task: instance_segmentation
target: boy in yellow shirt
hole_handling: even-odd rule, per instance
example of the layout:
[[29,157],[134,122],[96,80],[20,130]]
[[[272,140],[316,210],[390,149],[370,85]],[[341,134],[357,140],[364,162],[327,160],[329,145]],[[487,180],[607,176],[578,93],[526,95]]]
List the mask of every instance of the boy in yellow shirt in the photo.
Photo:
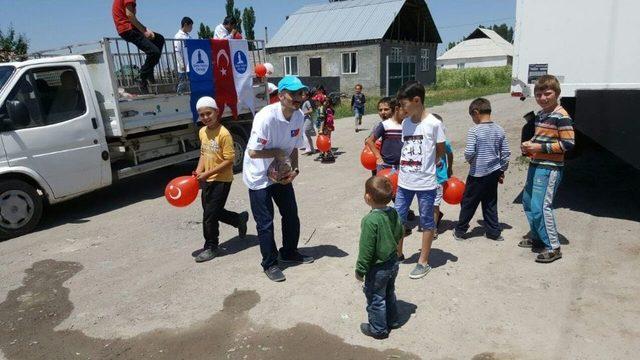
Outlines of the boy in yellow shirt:
[[201,197],[203,209],[203,231],[205,243],[203,248],[192,253],[196,262],[203,262],[211,260],[217,256],[219,240],[219,221],[238,228],[240,238],[246,237],[248,216],[246,211],[240,214],[224,209],[233,179],[233,163],[235,155],[232,136],[228,130],[222,125],[218,116],[218,108],[214,99],[210,97],[201,97],[196,105],[200,120],[205,126],[200,129],[199,136],[201,143],[201,153],[195,173],[201,185],[202,191]]

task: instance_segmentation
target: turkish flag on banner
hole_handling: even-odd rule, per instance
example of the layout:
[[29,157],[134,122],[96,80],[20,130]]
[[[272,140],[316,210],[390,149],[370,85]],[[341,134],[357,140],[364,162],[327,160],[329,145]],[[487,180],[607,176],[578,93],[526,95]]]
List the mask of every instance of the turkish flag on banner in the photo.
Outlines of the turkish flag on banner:
[[253,84],[253,71],[252,64],[249,60],[248,42],[245,40],[229,40],[230,53],[232,54],[233,74],[236,92],[238,96],[238,103],[243,103],[255,115]]
[[215,97],[216,102],[219,108],[219,116],[221,116],[226,106],[230,107],[234,119],[237,118],[238,112],[237,106],[238,98],[234,81],[234,74],[233,74],[231,53],[228,40],[224,39],[210,39],[211,43],[212,55],[214,62],[213,72],[216,92]]

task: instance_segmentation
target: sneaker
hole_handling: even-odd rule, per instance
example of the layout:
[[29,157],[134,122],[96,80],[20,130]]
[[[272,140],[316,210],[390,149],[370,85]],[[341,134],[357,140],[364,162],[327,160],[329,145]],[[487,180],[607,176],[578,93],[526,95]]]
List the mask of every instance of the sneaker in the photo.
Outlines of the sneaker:
[[280,255],[279,256],[279,261],[283,263],[284,264],[307,264],[312,263],[314,262],[314,258],[310,256],[307,256],[303,255],[297,251],[294,254],[285,258]]
[[405,257],[403,253],[402,255],[401,255],[397,258],[397,262],[401,262],[405,261]]
[[365,335],[371,337],[375,339],[384,339],[388,338],[388,334],[376,334],[372,332],[369,324],[367,323],[361,323],[360,327],[360,331]]
[[416,218],[416,216],[413,210],[409,210],[408,212],[407,219],[409,221],[414,221]]
[[419,279],[427,275],[431,269],[431,268],[428,264],[424,265],[418,263],[414,269],[411,272],[409,276],[412,279]]
[[206,249],[202,248],[200,249],[196,249],[198,250],[193,251],[191,255],[195,258],[196,257]]
[[486,238],[490,240],[497,241],[503,241],[505,240],[503,236],[502,235],[498,235],[497,237],[490,236],[486,234],[485,233],[485,238]]
[[404,235],[405,237],[410,235],[412,234],[412,230],[410,228],[406,227],[404,227]]
[[206,249],[200,253],[195,257],[195,261],[198,263],[209,261],[213,259],[217,256],[217,254],[216,250],[212,249],[208,248],[210,249]]
[[462,241],[465,240],[464,233],[457,232],[455,229],[452,233],[453,234],[453,238],[458,241]]
[[246,238],[247,230],[247,224],[249,217],[249,213],[245,211],[239,214],[238,233],[240,238],[242,239]]
[[389,329],[394,330],[399,329],[402,325],[399,321],[395,321],[395,322],[388,323],[388,325]]
[[271,281],[277,282],[281,282],[286,280],[286,279],[280,268],[274,265],[263,271]]

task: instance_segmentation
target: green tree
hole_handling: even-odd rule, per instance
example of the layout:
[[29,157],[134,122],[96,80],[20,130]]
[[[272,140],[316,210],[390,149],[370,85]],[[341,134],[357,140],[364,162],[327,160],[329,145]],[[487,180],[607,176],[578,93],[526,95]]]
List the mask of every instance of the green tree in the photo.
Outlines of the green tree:
[[247,40],[255,40],[254,26],[256,21],[255,12],[252,6],[243,10],[242,21],[244,28],[244,32]]
[[12,24],[11,23],[5,33],[0,29],[0,62],[5,62],[24,59],[26,56],[28,49],[28,40],[24,34],[17,34]]
[[513,43],[513,35],[514,33],[513,28],[504,23],[499,25],[495,24],[486,28],[490,29],[494,31],[508,42]]
[[214,37],[214,34],[210,27],[202,23],[200,23],[198,34],[198,38],[201,39],[209,39]]

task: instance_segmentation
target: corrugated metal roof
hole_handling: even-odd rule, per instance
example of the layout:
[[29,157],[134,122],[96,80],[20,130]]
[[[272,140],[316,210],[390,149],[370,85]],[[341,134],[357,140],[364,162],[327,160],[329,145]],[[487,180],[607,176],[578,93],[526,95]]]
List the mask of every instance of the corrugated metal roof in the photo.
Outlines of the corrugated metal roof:
[[385,34],[404,4],[406,0],[350,0],[330,3],[314,4],[303,7],[291,15],[272,39],[271,38],[265,47],[270,48],[330,43],[379,39],[383,38]]
[[487,37],[477,37],[465,40],[461,42],[436,59],[439,60],[444,60],[483,57],[500,56],[513,56],[514,52],[513,44],[510,43],[504,39],[493,30],[479,28],[473,31],[480,31]]

